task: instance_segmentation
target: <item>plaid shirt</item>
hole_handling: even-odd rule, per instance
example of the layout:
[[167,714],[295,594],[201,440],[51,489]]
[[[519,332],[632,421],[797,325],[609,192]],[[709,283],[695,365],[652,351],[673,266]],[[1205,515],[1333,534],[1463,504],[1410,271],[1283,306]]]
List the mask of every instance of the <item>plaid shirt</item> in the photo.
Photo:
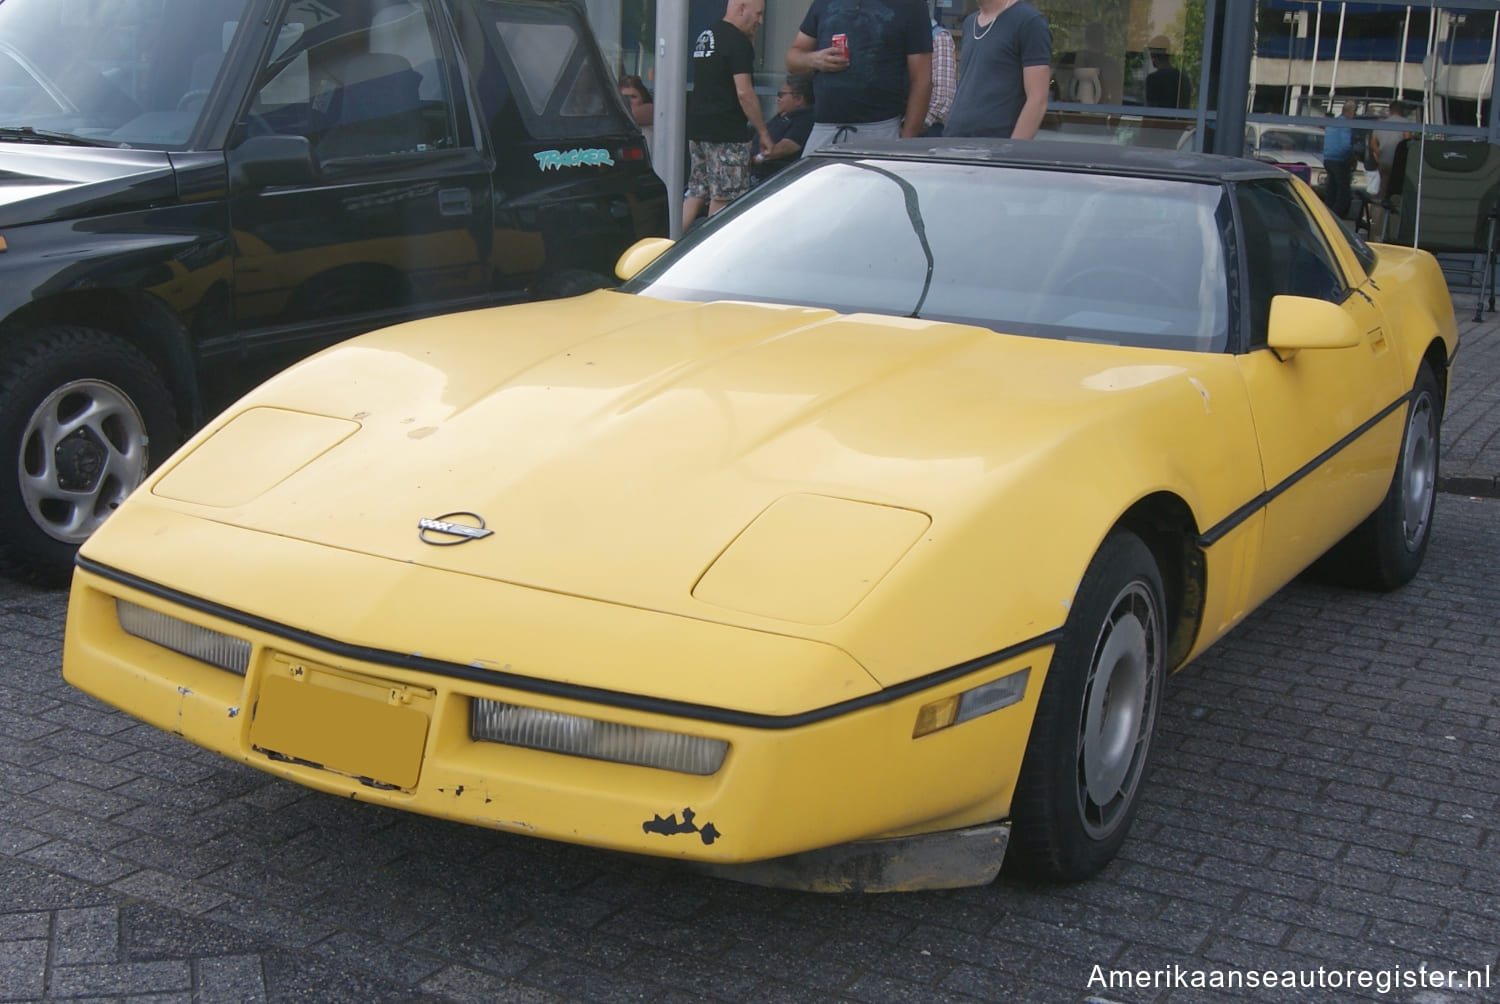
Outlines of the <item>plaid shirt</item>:
[[951,34],[945,29],[933,23],[932,71],[932,88],[931,97],[924,124],[930,127],[933,123],[945,121],[951,107],[956,85],[956,70],[955,47]]

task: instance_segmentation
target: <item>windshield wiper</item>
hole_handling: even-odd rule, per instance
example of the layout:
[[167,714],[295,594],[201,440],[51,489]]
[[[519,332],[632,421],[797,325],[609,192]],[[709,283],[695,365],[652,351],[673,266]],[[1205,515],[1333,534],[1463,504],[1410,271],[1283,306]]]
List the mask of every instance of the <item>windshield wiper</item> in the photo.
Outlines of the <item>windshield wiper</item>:
[[67,133],[36,129],[32,126],[0,126],[0,141],[10,141],[91,147],[117,147],[121,144],[82,137]]
[[921,292],[916,304],[907,316],[917,319],[930,291],[934,275],[935,259],[927,236],[916,190],[909,181],[890,171],[872,164],[854,161],[849,166],[869,171],[887,178],[897,185],[902,193],[908,220],[924,254],[926,265],[925,276]]

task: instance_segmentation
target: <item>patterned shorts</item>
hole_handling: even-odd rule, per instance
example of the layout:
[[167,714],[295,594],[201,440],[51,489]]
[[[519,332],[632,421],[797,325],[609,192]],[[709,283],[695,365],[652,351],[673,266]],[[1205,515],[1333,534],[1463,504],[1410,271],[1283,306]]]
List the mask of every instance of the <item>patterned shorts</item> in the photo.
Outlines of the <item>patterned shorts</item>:
[[700,141],[691,141],[689,145],[691,164],[687,193],[688,198],[706,198],[712,201],[730,201],[746,193],[752,185],[750,150],[748,141],[723,143]]

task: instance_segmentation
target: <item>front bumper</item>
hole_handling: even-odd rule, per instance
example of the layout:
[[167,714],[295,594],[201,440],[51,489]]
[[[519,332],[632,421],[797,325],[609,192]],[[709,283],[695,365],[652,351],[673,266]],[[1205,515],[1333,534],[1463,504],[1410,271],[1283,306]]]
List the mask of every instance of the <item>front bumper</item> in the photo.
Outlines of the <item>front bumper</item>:
[[[147,722],[221,754],[315,789],[442,818],[591,846],[725,866],[776,859],[872,838],[909,837],[972,826],[1006,816],[1051,648],[1045,645],[978,663],[971,673],[945,675],[934,685],[781,717],[642,700],[614,700],[595,689],[522,685],[504,672],[364,649],[271,624],[85,562],[75,573],[64,653],[64,676],[71,684]],[[480,698],[725,741],[730,750],[716,774],[700,776],[474,740],[470,734],[471,701]],[[120,626],[115,602],[120,599],[250,642],[252,655],[243,677],[128,634]],[[918,710],[933,700],[1030,668],[1025,697],[1015,705],[913,740]],[[876,881],[827,881],[828,865],[815,864],[812,882],[775,881],[791,862],[731,877],[811,888],[908,888],[947,885],[932,862],[914,864],[908,842],[886,846],[910,865]],[[997,864],[1005,842],[991,830],[980,841]],[[969,865],[960,870],[974,882],[994,874]],[[868,846],[850,859],[870,859]]]

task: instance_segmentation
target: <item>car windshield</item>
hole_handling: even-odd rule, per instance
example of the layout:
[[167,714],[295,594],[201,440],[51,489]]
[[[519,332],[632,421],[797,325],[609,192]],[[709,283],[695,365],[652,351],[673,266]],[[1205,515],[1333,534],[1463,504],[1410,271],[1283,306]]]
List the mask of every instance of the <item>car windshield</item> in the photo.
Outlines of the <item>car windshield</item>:
[[675,301],[740,300],[777,302],[977,324],[1006,333],[1202,351],[1221,351],[1227,343],[1229,313],[1223,236],[1231,219],[1221,185],[963,163],[818,159],[757,191],[685,239],[623,289]]
[[248,0],[6,0],[0,4],[0,140],[80,142],[153,148],[178,148],[187,142],[225,57]]

